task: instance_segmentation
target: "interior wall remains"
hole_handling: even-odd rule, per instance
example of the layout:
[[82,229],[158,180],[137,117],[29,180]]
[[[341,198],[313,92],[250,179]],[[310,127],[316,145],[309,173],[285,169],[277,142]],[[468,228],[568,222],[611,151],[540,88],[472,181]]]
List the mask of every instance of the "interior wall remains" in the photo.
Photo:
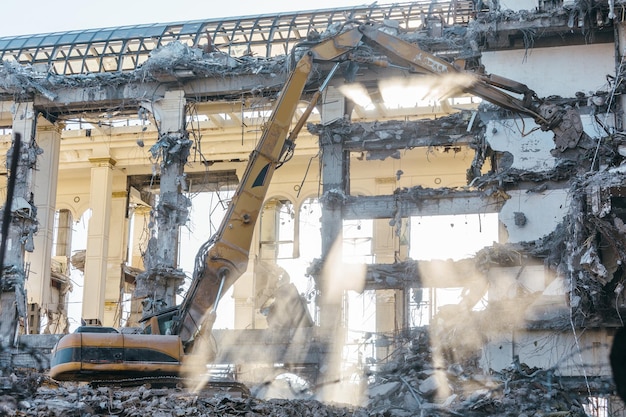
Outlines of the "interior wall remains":
[[615,49],[614,43],[594,43],[586,45],[561,46],[546,48],[533,48],[531,44],[527,49],[486,51],[481,54],[481,62],[488,73],[500,75],[525,84],[543,98],[551,96],[557,96],[569,98],[574,97],[576,92],[593,93],[607,87],[607,75],[614,75],[616,66]]

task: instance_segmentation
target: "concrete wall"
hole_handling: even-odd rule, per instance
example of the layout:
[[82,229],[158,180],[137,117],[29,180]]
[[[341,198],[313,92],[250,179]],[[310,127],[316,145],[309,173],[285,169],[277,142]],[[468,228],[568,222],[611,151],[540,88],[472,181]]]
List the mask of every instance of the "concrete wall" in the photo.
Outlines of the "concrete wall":
[[71,210],[73,221],[78,221],[80,218],[89,207],[89,187],[90,181],[89,172],[84,175],[81,171],[80,175],[60,175],[57,191],[57,210],[62,209]]
[[538,0],[502,0],[499,2],[501,10],[512,10],[516,11],[525,10],[535,10],[538,6]]
[[484,52],[481,59],[487,73],[496,74],[526,84],[537,93],[539,97],[547,97],[553,95],[565,97],[574,97],[577,91],[588,92],[595,92],[606,84],[606,74],[615,75],[614,43],[573,46],[564,46],[556,48],[538,48],[523,50]]
[[383,161],[352,158],[350,164],[350,176],[352,195],[358,190],[367,190],[366,195],[372,195],[375,188],[375,178],[394,178],[400,172],[399,178],[394,185],[399,188],[420,186],[428,188],[451,187],[462,187],[467,185],[466,171],[471,165],[474,155],[473,150],[463,146],[458,152],[451,150],[447,152],[440,148],[418,148],[401,150],[399,159],[388,157]]
[[545,171],[554,168],[557,160],[550,154],[550,150],[554,148],[553,136],[552,132],[545,132],[540,130],[532,131],[537,126],[531,118],[521,118],[493,120],[488,122],[486,132],[486,139],[493,150],[500,152],[507,152],[513,155],[511,168],[536,171]]
[[[499,152],[507,152],[512,155],[512,165],[508,165],[511,161],[507,161],[507,165],[498,168],[502,169],[511,168],[532,171],[546,171],[555,167],[557,159],[552,156],[551,152],[555,147],[553,132],[541,131],[536,123],[530,118],[517,117],[509,119],[487,120],[487,128],[484,136],[492,149]],[[591,115],[581,114],[581,120],[585,133],[593,138],[607,135]]]
[[[567,213],[568,209],[568,190],[548,190],[538,193],[529,193],[524,190],[511,190],[507,192],[511,197],[504,205],[500,212],[499,218],[505,227],[508,234],[508,243],[513,243],[529,241],[533,241],[546,235],[553,231]],[[516,224],[516,213],[522,213],[525,217],[525,225]]]
[[499,370],[508,368],[513,364],[514,358],[518,357],[520,363],[546,370],[551,369],[556,375],[565,376],[578,376],[582,375],[609,376],[611,372],[608,361],[610,347],[612,340],[612,332],[605,329],[585,329],[583,333],[581,329],[575,334],[571,332],[516,330],[508,333],[504,332],[493,338],[485,345],[480,362],[484,370],[494,369]]
[[13,349],[12,354],[12,361],[15,368],[29,368],[41,370],[45,370],[49,369],[50,361],[50,354],[52,349],[57,342],[63,335],[45,334],[34,334],[30,335],[20,335],[18,341],[18,347]]

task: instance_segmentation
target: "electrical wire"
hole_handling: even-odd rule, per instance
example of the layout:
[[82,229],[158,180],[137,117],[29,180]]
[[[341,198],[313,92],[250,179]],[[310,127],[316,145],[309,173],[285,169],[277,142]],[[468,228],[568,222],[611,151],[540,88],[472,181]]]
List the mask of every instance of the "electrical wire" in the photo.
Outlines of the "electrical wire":
[[[624,63],[625,56],[623,56],[617,71],[618,79],[614,84],[611,92],[606,112],[604,116],[604,126],[606,124],[613,100],[615,96],[617,88],[622,78],[618,76],[621,74]],[[590,168],[590,172],[595,165],[599,151],[602,139],[600,136],[597,141],[596,147]]]

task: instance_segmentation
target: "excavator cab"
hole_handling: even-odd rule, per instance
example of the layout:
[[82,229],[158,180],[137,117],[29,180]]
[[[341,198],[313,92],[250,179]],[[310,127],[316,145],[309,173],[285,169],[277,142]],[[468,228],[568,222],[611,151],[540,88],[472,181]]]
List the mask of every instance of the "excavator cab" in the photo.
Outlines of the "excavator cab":
[[172,328],[176,320],[179,316],[179,307],[177,306],[162,311],[150,316],[141,319],[140,322],[143,327],[142,334],[164,335],[168,335],[172,334]]

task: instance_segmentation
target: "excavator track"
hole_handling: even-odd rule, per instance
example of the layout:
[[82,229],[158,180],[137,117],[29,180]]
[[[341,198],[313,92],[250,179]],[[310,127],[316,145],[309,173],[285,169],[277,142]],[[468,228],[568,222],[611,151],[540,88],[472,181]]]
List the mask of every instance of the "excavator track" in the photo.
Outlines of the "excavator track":
[[[193,381],[188,379],[174,376],[160,376],[156,377],[149,377],[129,378],[110,380],[95,380],[88,382],[91,387],[107,387],[130,388],[142,386],[148,386],[152,388],[173,388],[184,389],[191,385],[197,385],[197,381]],[[245,384],[235,381],[223,379],[212,379],[201,385],[196,394],[205,396],[212,395],[228,395],[232,397],[246,398],[250,397],[250,390]]]

